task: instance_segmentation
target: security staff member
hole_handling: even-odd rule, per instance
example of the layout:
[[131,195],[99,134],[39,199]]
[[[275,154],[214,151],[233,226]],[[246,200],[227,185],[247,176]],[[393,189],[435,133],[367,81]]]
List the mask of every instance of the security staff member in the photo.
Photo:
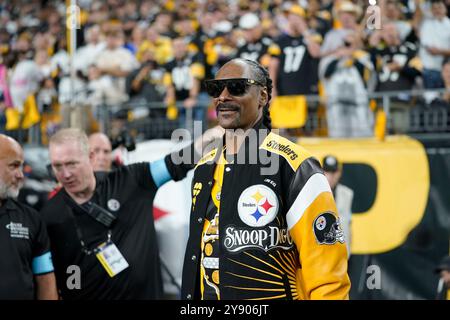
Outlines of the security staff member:
[[24,180],[22,169],[24,160],[23,151],[19,144],[11,138],[0,134],[0,257],[0,300],[9,299],[29,300],[28,299],[54,300],[58,298],[48,236],[45,227],[38,214],[31,208],[12,199],[17,197]]
[[[347,273],[347,255],[344,240],[331,190],[318,162],[303,148],[271,132],[271,123],[268,110],[272,87],[272,82],[266,70],[259,64],[250,60],[234,59],[220,68],[215,80],[206,81],[207,92],[214,98],[219,123],[226,131],[222,143],[199,161],[194,173],[190,231],[183,268],[182,298],[187,299],[343,299],[348,298],[350,283]],[[270,172],[270,164],[278,165]]]
[[340,218],[346,242],[348,257],[350,257],[351,244],[351,236],[352,206],[354,193],[352,189],[340,183],[340,180],[343,172],[342,165],[334,155],[326,155],[322,161],[322,166],[326,177],[330,185],[336,204]]
[[[153,202],[158,187],[170,179],[178,180],[183,178],[191,165],[175,165],[170,155],[157,162],[133,164],[105,174],[95,174],[90,161],[93,155],[89,150],[88,139],[84,133],[76,129],[63,129],[50,138],[49,148],[51,164],[56,177],[64,188],[48,202],[41,213],[46,223],[51,241],[57,279],[63,299],[157,299],[162,297],[162,285],[157,242],[152,212]],[[72,266],[78,266],[80,271],[78,275]]]

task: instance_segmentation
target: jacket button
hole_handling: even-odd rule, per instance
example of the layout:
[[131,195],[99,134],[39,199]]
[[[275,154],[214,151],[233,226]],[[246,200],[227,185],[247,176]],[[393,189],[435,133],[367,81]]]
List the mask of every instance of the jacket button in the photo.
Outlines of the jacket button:
[[202,223],[203,222],[203,218],[199,217],[201,218],[198,218],[198,223]]
[[193,299],[192,298],[192,295],[190,294],[189,294],[185,297],[189,300]]
[[192,261],[196,261],[196,257],[197,259],[196,255],[193,255],[191,258]]
[[211,186],[212,185],[212,181],[209,181],[208,184],[209,185]]
[[225,170],[226,172],[230,172],[231,170],[231,168],[230,167],[226,167]]

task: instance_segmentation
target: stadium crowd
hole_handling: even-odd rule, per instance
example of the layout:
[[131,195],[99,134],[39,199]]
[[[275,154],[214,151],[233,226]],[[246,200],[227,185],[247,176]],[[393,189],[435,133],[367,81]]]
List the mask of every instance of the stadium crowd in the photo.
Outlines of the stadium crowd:
[[[107,105],[110,111],[118,111],[123,104],[132,105],[137,115],[139,106],[155,103],[163,107],[156,115],[173,119],[185,119],[185,108],[192,108],[196,119],[204,118],[209,99],[204,91],[203,80],[211,78],[224,63],[236,57],[257,60],[268,68],[274,83],[274,100],[271,111],[275,126],[293,128],[303,126],[297,120],[297,111],[308,107],[304,96],[320,94],[323,98],[328,122],[328,136],[372,136],[376,103],[371,103],[369,94],[374,92],[403,91],[391,100],[392,117],[398,112],[400,118],[411,108],[412,100],[407,90],[420,89],[450,88],[450,0],[379,0],[374,7],[364,0],[306,0],[292,1],[270,0],[265,1],[213,0],[192,1],[160,0],[127,1],[119,0],[78,0],[79,23],[73,60],[76,76],[73,84],[70,74],[66,5],[63,1],[15,0],[0,2],[0,132],[29,128],[39,122],[43,142],[60,127],[67,126],[65,106],[71,103],[89,105],[90,117],[87,131],[99,131],[98,122],[101,106]],[[450,109],[450,92],[423,94],[426,107]],[[207,118],[214,119],[215,110],[209,110]],[[140,109],[147,116],[148,110]]]
[[[171,154],[157,161],[126,166],[121,163],[113,170],[111,152],[118,146],[130,151],[136,144],[122,129],[138,118],[147,118],[146,126],[158,129],[155,124],[162,119],[174,122],[176,127],[187,125],[186,119],[228,123],[226,113],[236,112],[220,96],[225,92],[235,97],[247,112],[248,123],[232,129],[269,128],[296,129],[281,132],[289,135],[310,134],[302,129],[309,120],[308,112],[327,122],[325,134],[319,130],[312,133],[332,137],[371,137],[388,115],[393,133],[407,132],[411,111],[419,108],[445,112],[445,130],[450,131],[450,0],[301,0],[247,0],[78,0],[77,13],[76,45],[73,49],[66,2],[53,0],[13,0],[0,2],[0,216],[8,226],[2,229],[5,238],[27,239],[30,246],[13,252],[26,252],[26,268],[14,274],[16,260],[10,258],[0,269],[1,275],[15,274],[9,284],[27,279],[25,289],[9,292],[6,285],[0,291],[0,298],[79,299],[158,299],[162,297],[162,280],[153,216],[149,215],[157,189],[169,180],[181,180],[193,166],[174,164]],[[220,201],[226,202],[227,191],[222,194],[223,177],[231,172],[243,182],[234,162],[239,146],[232,150],[232,135],[219,156],[220,165],[193,184],[192,213],[196,210],[204,214],[190,222],[193,230],[205,228],[202,238],[217,236]],[[38,131],[39,143],[49,146],[50,166],[58,185],[47,200],[48,190],[42,189],[41,217],[22,206],[19,192],[23,184],[27,166],[23,144],[33,129]],[[340,200],[337,210],[351,216],[352,190],[336,191],[342,168],[334,156],[328,156],[323,169],[335,177],[333,184],[321,176],[319,163],[312,159],[286,163],[278,181],[289,182],[287,198],[297,201],[305,194],[298,184],[316,175],[318,186]],[[196,237],[186,252],[183,299],[196,299],[190,268],[215,251],[212,247],[197,248],[199,242]],[[343,234],[329,240],[326,226],[337,219],[328,211],[307,223],[314,226],[314,238],[308,238],[310,245],[344,243]],[[83,270],[83,290],[65,289],[67,266],[80,265]],[[268,146],[274,154],[295,153],[293,142],[283,138],[286,145]],[[211,279],[218,284],[218,260],[206,258],[211,274]],[[341,272],[342,294],[337,298],[347,298],[349,286],[346,272]],[[440,290],[447,287],[448,265],[442,264]],[[341,248],[335,258],[343,263],[350,255]],[[128,268],[126,277],[117,282],[110,279]],[[305,270],[315,270],[312,250],[309,267],[302,261]],[[389,110],[379,103],[384,94],[389,100]],[[239,201],[236,185],[228,182],[228,187]],[[134,213],[119,219],[112,212]],[[222,297],[243,297],[226,291]],[[216,296],[219,291],[206,290],[203,294]],[[217,120],[216,107],[226,114]],[[207,94],[205,80],[214,79],[210,86]],[[208,191],[197,198],[203,185]],[[127,263],[117,246],[130,258]],[[182,151],[196,151],[193,144]],[[255,174],[247,174],[251,178],[263,179]],[[293,225],[302,228],[298,218]],[[248,90],[251,83],[259,90]],[[274,206],[266,198],[265,206]],[[350,221],[348,217],[346,230],[348,234]],[[107,272],[100,270],[98,260]],[[239,277],[250,279],[250,273]],[[115,267],[114,257],[121,263]],[[67,127],[82,126],[82,130]],[[57,295],[57,281],[61,291]]]

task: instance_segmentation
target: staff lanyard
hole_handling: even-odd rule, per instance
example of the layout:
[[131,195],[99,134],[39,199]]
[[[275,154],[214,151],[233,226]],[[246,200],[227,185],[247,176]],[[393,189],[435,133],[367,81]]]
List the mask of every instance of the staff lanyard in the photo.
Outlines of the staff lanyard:
[[112,230],[112,226],[117,218],[107,210],[91,201],[88,202],[82,205],[77,204],[70,196],[66,194],[69,206],[72,210],[73,221],[75,225],[77,236],[80,242],[83,252],[87,255],[96,254],[101,250],[100,245],[93,249],[89,249],[84,241],[80,226],[79,225],[76,220],[76,216],[73,211],[74,209],[80,209],[97,222],[108,228],[107,238],[106,242],[107,244],[111,243]]
[[[77,222],[76,223],[76,219],[74,216],[74,221],[76,229],[77,235],[79,239],[82,249],[83,253],[87,254],[85,255],[90,255],[99,253],[101,250],[101,246],[97,246],[96,248],[92,249],[88,249],[83,239],[82,233],[80,228]],[[107,233],[107,239],[105,243],[108,244],[112,242],[111,240],[112,232],[110,228]]]

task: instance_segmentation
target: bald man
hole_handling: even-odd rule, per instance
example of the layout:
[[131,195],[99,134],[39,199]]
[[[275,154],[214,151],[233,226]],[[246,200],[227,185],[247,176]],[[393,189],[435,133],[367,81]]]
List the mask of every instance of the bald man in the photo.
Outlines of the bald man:
[[112,163],[113,160],[112,155],[112,147],[111,142],[107,136],[103,133],[94,133],[89,136],[89,144],[90,152],[94,154],[91,159],[91,163],[93,167],[94,171],[103,171],[107,172],[111,171]]
[[53,300],[58,299],[55,276],[51,257],[49,240],[45,226],[37,212],[32,209],[14,200],[18,195],[24,179],[22,169],[24,161],[23,151],[20,145],[13,139],[4,135],[0,134],[0,267],[0,300],[11,300],[15,299],[26,300],[36,299],[45,300]]

